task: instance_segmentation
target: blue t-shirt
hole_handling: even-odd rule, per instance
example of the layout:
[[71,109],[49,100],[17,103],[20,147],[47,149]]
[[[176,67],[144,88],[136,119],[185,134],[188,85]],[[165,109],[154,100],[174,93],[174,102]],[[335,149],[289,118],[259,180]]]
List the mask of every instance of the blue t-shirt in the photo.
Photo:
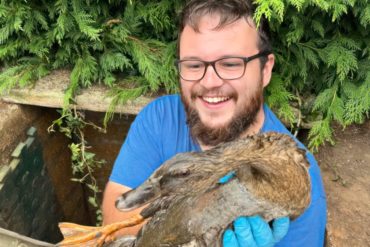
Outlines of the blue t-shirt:
[[[193,151],[200,151],[200,146],[191,139],[189,127],[186,123],[186,115],[185,110],[179,95],[168,95],[159,98],[153,101],[140,112],[131,126],[126,139],[115,162],[110,178],[111,181],[133,188],[137,187],[142,183],[163,163],[178,153]],[[326,222],[326,201],[325,194],[319,168],[315,159],[311,153],[307,152],[307,157],[310,164],[309,172],[311,177],[311,203],[308,209],[299,217],[291,222],[288,233],[276,246],[285,246],[314,247],[323,246]],[[268,107],[264,105],[265,120],[260,132],[274,131],[291,135],[291,134]],[[305,147],[293,137],[301,148]]]

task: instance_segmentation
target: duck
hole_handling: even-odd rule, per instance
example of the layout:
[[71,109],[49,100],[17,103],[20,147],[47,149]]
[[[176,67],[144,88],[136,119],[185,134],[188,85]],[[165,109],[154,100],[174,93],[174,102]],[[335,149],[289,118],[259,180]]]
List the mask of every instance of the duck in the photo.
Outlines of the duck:
[[[259,215],[268,222],[276,218],[288,216],[292,221],[302,214],[309,205],[311,200],[311,186],[309,172],[309,164],[306,158],[306,150],[299,148],[295,140],[288,135],[275,132],[268,132],[245,137],[218,145],[211,149],[200,152],[190,152],[178,154],[163,164],[140,186],[121,195],[116,202],[116,208],[122,211],[129,211],[147,205],[138,215],[123,222],[114,223],[95,230],[85,230],[85,235],[79,233],[79,237],[90,234],[89,242],[94,241],[100,246],[141,247],[166,246],[199,247],[210,246],[218,247],[222,246],[222,235],[225,229],[231,226],[233,220],[240,216],[246,216]],[[146,224],[141,228],[137,236],[123,236],[109,242],[109,235],[122,228],[140,223],[148,219]],[[65,238],[65,243],[76,241],[72,238]]]

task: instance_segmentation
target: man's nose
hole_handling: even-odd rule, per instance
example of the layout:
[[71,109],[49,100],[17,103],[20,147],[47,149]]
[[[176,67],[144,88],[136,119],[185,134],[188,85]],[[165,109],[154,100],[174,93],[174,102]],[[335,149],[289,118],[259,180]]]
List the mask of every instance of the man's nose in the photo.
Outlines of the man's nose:
[[200,84],[204,87],[208,89],[220,87],[224,82],[223,81],[217,74],[213,66],[212,65],[208,65],[206,68],[205,74],[203,78],[200,80]]

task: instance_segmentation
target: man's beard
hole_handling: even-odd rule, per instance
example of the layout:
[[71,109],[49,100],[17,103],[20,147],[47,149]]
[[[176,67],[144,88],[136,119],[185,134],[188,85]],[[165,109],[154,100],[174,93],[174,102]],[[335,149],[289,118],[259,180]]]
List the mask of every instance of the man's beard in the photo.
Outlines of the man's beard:
[[[197,110],[193,108],[181,92],[181,97],[184,104],[187,115],[187,123],[189,126],[191,133],[193,139],[198,141],[202,144],[208,146],[215,146],[220,143],[233,141],[239,137],[255,122],[263,100],[263,88],[261,83],[254,94],[249,96],[248,100],[244,104],[242,109],[236,111],[236,114],[234,115],[229,123],[223,126],[214,128],[209,127],[203,124],[201,120]],[[237,100],[234,96],[231,100]],[[196,97],[192,95],[192,98]]]

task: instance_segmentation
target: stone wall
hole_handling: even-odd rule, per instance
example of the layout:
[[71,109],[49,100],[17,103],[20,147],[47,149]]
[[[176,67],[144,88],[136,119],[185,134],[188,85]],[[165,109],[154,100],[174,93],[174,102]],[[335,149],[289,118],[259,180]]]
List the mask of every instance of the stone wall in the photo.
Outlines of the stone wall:
[[[83,224],[91,224],[91,219],[87,209],[83,186],[71,181],[70,154],[68,148],[69,140],[59,133],[49,134],[47,128],[58,115],[55,109],[15,105],[0,102],[0,205],[0,227],[7,229],[41,240],[55,242],[60,240],[61,236],[56,227],[58,221],[70,221]],[[32,125],[36,131],[26,133]]]
[[[6,192],[0,191],[2,198],[0,202],[7,203],[4,207],[0,204],[0,227],[42,240],[56,242],[61,236],[55,228],[56,222],[65,221],[88,225],[95,225],[95,210],[86,202],[90,191],[80,184],[71,181],[72,176],[70,154],[68,145],[71,141],[63,135],[57,132],[48,134],[47,130],[53,121],[60,116],[55,109],[4,103],[0,101],[0,165],[1,177],[9,179]],[[135,115],[118,115],[108,124],[107,133],[100,133],[92,128],[85,128],[85,136],[91,151],[96,153],[96,159],[103,159],[107,162],[103,167],[95,172],[99,188],[103,191],[114,162],[126,135],[129,127]],[[20,157],[14,157],[14,150],[28,150],[26,142],[33,138],[33,142],[40,147],[35,149],[42,164],[42,168],[33,168],[28,171],[20,169],[17,176],[7,174],[13,173],[14,160]],[[87,121],[91,121],[98,125],[102,125],[104,113],[85,112]],[[32,137],[26,134],[31,125],[37,130]],[[33,221],[34,226],[38,225],[38,234],[32,229],[32,224],[26,223]],[[50,229],[46,230],[41,225],[48,225]],[[10,218],[14,218],[14,222],[8,223]],[[102,193],[99,193],[99,202],[102,198]],[[54,200],[50,199],[51,194],[54,194]],[[36,213],[40,213],[40,217],[35,217]],[[43,191],[50,188],[49,192]]]
[[56,242],[61,239],[58,230],[58,223],[62,218],[62,212],[58,203],[54,189],[43,161],[43,152],[41,144],[37,137],[35,128],[31,127],[27,132],[27,139],[19,143],[11,155],[12,159],[9,164],[1,167],[0,176],[0,227],[8,229],[26,236],[29,236],[33,238],[50,242]]

